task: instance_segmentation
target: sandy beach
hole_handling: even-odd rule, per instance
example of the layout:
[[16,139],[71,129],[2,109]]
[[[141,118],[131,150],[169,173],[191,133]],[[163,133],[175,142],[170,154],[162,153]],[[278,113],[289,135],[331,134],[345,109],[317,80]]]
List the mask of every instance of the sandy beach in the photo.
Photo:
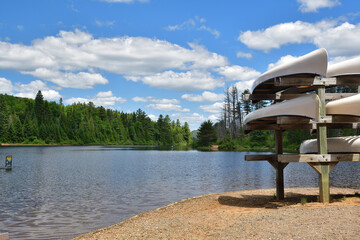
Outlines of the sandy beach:
[[120,223],[79,236],[75,239],[208,239],[354,239],[358,239],[360,234],[360,190],[337,188],[331,188],[331,203],[326,204],[318,203],[318,188],[294,188],[285,190],[286,199],[282,201],[275,201],[275,189],[241,191],[211,194],[187,199],[147,212],[139,214]]

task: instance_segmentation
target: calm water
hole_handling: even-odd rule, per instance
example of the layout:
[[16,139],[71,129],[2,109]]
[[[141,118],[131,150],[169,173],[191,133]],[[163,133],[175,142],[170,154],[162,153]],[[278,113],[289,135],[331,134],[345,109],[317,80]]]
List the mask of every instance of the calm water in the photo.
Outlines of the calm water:
[[[10,239],[68,239],[87,232],[116,223],[141,212],[150,210],[186,198],[209,193],[250,189],[275,188],[275,172],[268,162],[244,162],[244,155],[249,153],[233,152],[164,151],[147,148],[142,149],[127,147],[111,147],[92,146],[88,147],[0,147],[0,167],[4,164],[5,156],[9,154],[13,155],[13,165],[18,167],[9,172],[0,170],[0,232],[9,232]],[[317,174],[306,163],[289,164],[285,170],[285,187],[294,187],[317,186]],[[339,163],[331,173],[331,186],[360,188],[360,163]]]

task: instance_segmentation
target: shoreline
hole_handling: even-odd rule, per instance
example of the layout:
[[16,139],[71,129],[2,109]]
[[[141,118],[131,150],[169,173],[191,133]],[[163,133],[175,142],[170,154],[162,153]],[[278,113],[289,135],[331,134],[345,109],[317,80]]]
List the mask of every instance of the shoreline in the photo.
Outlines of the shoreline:
[[[326,231],[325,225],[318,227],[319,238],[339,238],[333,230],[343,227],[344,221],[336,222],[340,216],[346,223],[349,234],[346,239],[355,239],[360,233],[360,221],[351,222],[351,219],[359,219],[360,215],[360,189],[336,188],[331,189],[332,202],[327,204],[316,202],[319,188],[289,188],[285,189],[286,200],[277,202],[274,197],[275,189],[250,190],[220,193],[214,193],[181,200],[156,209],[138,214],[119,223],[78,236],[73,239],[143,239],[157,239],[161,238],[170,239],[204,239],[251,238],[255,239],[268,238],[268,231],[272,231],[271,236],[276,239],[281,238],[288,238],[286,234],[291,238],[298,239],[304,238],[303,232],[312,227],[308,222],[313,222],[313,226],[329,221],[329,226],[333,225],[332,231]],[[281,232],[282,236],[277,236],[278,229],[269,230],[264,222],[264,218],[276,219],[270,222],[282,229],[288,227],[289,222],[293,222],[295,230],[285,233]],[[304,197],[307,203],[302,204]],[[314,212],[320,213],[314,216]],[[281,220],[288,218],[287,221]],[[284,216],[277,219],[278,216]]]

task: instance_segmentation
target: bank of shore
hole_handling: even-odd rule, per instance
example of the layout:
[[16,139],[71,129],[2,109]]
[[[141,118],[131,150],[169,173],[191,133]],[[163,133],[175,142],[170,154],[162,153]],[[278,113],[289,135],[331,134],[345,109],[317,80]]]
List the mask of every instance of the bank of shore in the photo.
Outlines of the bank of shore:
[[154,210],[140,214],[112,226],[79,236],[75,239],[197,239],[358,239],[360,235],[360,190],[340,188],[331,188],[332,202],[328,204],[317,203],[318,188],[290,188],[285,190],[286,200],[277,202],[274,197],[275,189],[255,190],[211,194],[188,199]]

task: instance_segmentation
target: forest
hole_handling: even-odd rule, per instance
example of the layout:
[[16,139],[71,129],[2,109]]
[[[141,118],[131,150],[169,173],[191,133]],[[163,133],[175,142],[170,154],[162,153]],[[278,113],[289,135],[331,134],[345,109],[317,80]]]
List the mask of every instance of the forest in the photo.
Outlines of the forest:
[[92,102],[86,103],[75,103],[71,105],[64,106],[60,98],[60,103],[45,101],[42,94],[39,90],[35,99],[22,98],[0,94],[0,143],[43,144],[92,144],[157,145],[190,145],[192,142],[192,137],[188,123],[181,124],[179,120],[172,121],[168,115],[164,116],[161,114],[156,122],[152,121],[141,108],[132,113],[126,113],[94,106]]
[[[253,131],[245,137],[244,132],[243,119],[249,112],[271,104],[271,101],[260,101],[255,104],[244,100],[243,96],[250,93],[248,89],[240,93],[236,87],[232,86],[225,90],[222,113],[218,121],[214,123],[209,120],[203,122],[197,131],[190,132],[188,123],[181,124],[179,120],[171,120],[169,116],[160,115],[157,121],[152,121],[143,110],[139,109],[132,113],[125,113],[95,105],[91,102],[87,103],[75,103],[71,105],[64,106],[61,98],[59,103],[44,100],[41,91],[38,92],[35,99],[21,98],[0,93],[0,143],[25,144],[67,144],[74,145],[93,144],[144,145],[191,146],[205,149],[214,144],[218,145],[221,150],[237,150],[244,151],[248,150],[267,151],[273,151],[275,144],[275,136],[273,131]],[[316,137],[316,135],[311,135],[309,130],[290,130],[283,133],[283,146],[286,151],[297,151],[302,141],[308,139]],[[328,129],[328,136],[342,136],[357,135],[359,131],[352,129]],[[357,92],[357,89],[350,88],[340,89],[334,88],[326,91],[335,92]]]

